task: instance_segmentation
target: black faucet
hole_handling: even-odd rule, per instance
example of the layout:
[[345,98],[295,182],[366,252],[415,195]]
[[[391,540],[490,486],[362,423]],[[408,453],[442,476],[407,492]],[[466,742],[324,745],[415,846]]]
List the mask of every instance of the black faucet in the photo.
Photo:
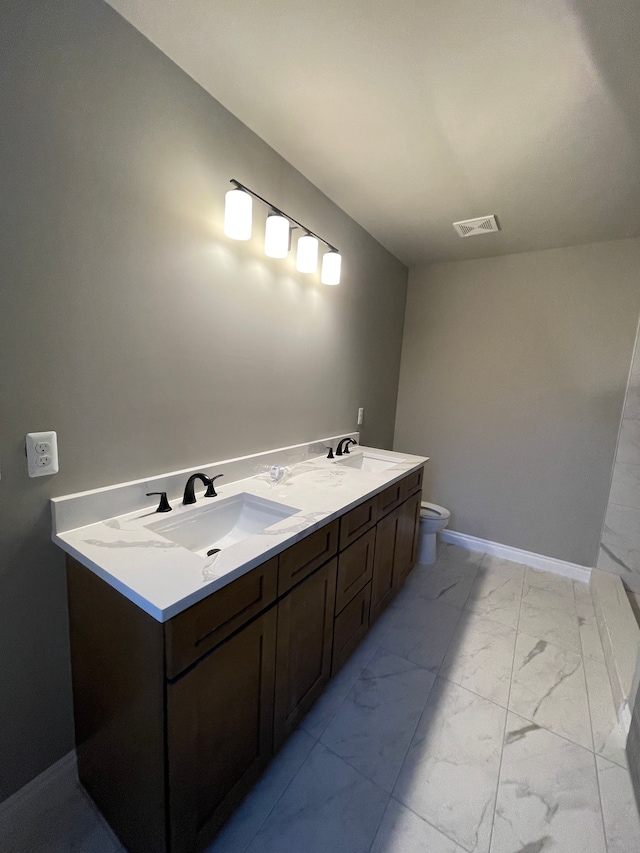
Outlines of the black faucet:
[[196,473],[190,476],[186,484],[182,504],[192,504],[196,502],[194,487],[195,480],[199,479],[207,488],[203,497],[217,497],[213,482],[224,474],[218,474],[211,478],[202,473]]
[[349,444],[357,445],[357,441],[350,437],[341,439],[335,452],[335,456],[341,456],[344,454],[349,454]]
[[167,497],[167,492],[153,492],[151,493],[146,493],[146,496],[152,496],[156,495],[160,496],[160,500],[158,508],[157,507],[156,512],[168,512],[173,510],[169,503]]

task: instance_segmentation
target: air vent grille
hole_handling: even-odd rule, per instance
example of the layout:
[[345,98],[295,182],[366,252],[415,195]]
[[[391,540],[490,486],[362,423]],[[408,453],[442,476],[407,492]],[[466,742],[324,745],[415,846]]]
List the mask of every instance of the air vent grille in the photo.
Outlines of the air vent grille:
[[454,228],[460,237],[466,237],[500,231],[495,215],[490,215],[472,219],[453,223]]

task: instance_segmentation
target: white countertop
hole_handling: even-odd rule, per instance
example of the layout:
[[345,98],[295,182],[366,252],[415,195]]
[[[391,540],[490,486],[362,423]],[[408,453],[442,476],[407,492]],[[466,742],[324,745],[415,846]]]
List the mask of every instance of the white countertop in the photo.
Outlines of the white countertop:
[[[254,476],[229,482],[225,479],[216,481],[216,490],[220,499],[247,492],[298,509],[296,513],[268,528],[224,549],[211,557],[200,556],[148,529],[148,523],[164,519],[173,521],[216,498],[203,499],[204,486],[196,482],[196,505],[184,506],[179,498],[170,499],[174,508],[171,515],[155,513],[158,498],[138,498],[144,506],[139,509],[71,529],[63,529],[71,516],[82,517],[81,504],[92,505],[95,516],[96,495],[103,506],[113,507],[113,497],[106,501],[105,493],[117,495],[118,487],[53,499],[53,542],[159,621],[163,622],[277,554],[359,503],[422,466],[427,460],[423,457],[372,448],[352,448],[352,456],[361,451],[382,454],[398,463],[379,473],[370,473],[317,457],[289,465],[291,473],[283,484],[274,485],[264,477]],[[161,478],[140,482],[142,489],[158,488]],[[265,453],[242,459],[260,462]],[[215,471],[224,471],[225,462],[215,463]],[[130,491],[133,484],[122,484]]]

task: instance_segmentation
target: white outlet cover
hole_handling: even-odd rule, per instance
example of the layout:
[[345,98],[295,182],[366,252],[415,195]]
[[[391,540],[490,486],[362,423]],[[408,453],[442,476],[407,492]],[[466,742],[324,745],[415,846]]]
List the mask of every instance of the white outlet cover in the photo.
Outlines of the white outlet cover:
[[52,475],[59,472],[57,442],[57,436],[55,431],[48,431],[44,432],[27,433],[25,443],[28,467],[28,475],[32,478]]

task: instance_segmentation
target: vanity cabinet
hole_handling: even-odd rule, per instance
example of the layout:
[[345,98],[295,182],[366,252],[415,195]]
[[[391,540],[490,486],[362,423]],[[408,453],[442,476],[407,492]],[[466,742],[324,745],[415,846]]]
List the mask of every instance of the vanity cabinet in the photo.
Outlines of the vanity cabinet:
[[398,588],[398,572],[394,557],[396,542],[400,537],[400,515],[397,510],[388,514],[378,522],[376,530],[376,543],[372,582],[370,613],[370,622],[374,623],[392,600]]
[[320,694],[331,676],[342,666],[395,593],[414,564],[422,482],[420,469],[348,512],[166,622],[158,622],[85,567],[67,556],[76,746],[80,779],[130,853],[193,853],[207,844],[263,771],[268,762]]
[[336,557],[315,571],[283,598],[278,605],[277,643],[275,695],[274,748],[278,748],[295,728],[325,687],[331,675],[331,661],[336,582],[337,562]]
[[376,530],[376,543],[371,591],[370,624],[374,622],[391,602],[411,570],[416,560],[419,525],[423,468],[420,469],[382,492],[378,497],[378,510],[379,514]]
[[211,837],[261,774],[273,753],[272,735],[274,715],[273,683],[275,674],[277,609],[273,606],[208,654],[178,680],[166,685],[168,782],[168,812],[170,816],[170,850],[190,852],[194,845]]
[[332,674],[336,673],[366,634],[369,626],[369,613],[376,533],[375,528],[371,528],[338,555],[338,565],[332,665]]
[[399,515],[399,520],[394,557],[394,569],[397,573],[396,586],[400,588],[412,569],[416,558],[419,529],[419,524],[421,504],[421,492],[408,497],[398,509]]

